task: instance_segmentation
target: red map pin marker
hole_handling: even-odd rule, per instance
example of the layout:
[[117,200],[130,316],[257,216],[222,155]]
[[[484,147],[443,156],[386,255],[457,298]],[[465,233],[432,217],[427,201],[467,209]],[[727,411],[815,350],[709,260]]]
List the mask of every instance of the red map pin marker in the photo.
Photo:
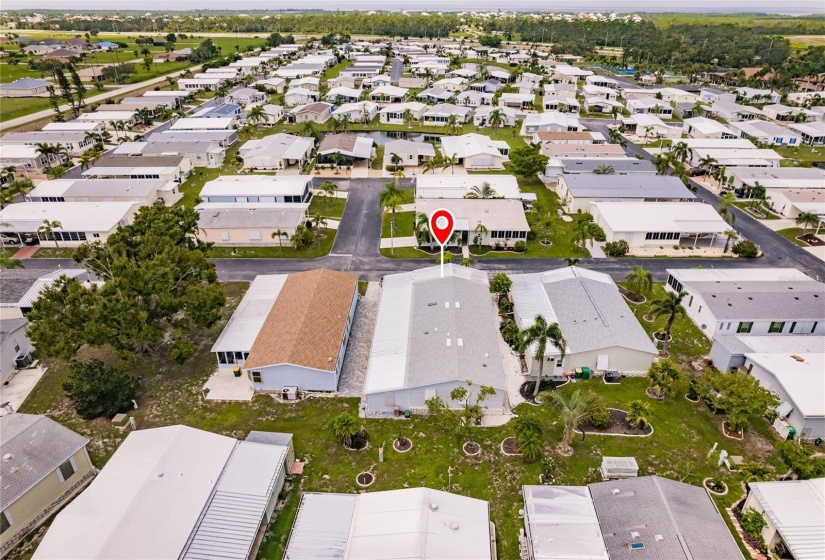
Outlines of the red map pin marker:
[[446,209],[437,209],[430,217],[429,223],[431,232],[433,236],[442,247],[449,241],[454,231],[455,221],[451,212]]

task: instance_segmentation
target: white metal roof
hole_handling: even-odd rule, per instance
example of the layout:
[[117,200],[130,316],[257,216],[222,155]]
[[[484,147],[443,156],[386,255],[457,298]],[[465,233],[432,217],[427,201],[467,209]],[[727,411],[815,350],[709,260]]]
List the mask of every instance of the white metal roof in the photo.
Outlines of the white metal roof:
[[95,122],[102,121],[131,120],[134,116],[136,111],[132,110],[133,111],[108,111],[100,113],[85,113],[78,116],[77,120],[82,122],[87,121]]
[[293,176],[287,175],[280,176],[262,175],[231,175],[227,176],[220,176],[216,179],[206,182],[199,195],[203,198],[211,196],[282,196],[286,195],[299,196],[303,194],[312,178],[305,175],[297,175]]
[[453,175],[449,174],[434,175],[417,175],[416,180],[416,197],[421,198],[463,198],[474,187],[481,188],[485,182],[496,192],[496,196],[508,199],[518,199],[522,197],[517,180],[514,175],[496,174]]
[[750,269],[734,268],[716,268],[708,269],[690,268],[686,269],[667,269],[667,272],[682,283],[701,282],[764,282],[768,281],[784,283],[814,282],[814,280],[795,268],[754,268]]
[[20,299],[17,303],[15,307],[24,308],[31,307],[33,303],[40,295],[43,291],[63,276],[80,279],[85,276],[88,281],[88,275],[84,269],[74,268],[69,269],[61,269],[44,275],[37,279],[34,283]]
[[[788,395],[798,410],[806,417],[825,417],[825,374],[825,353],[744,353],[745,357],[771,374]],[[770,390],[774,388],[766,383],[766,388]]]
[[131,432],[91,484],[58,514],[33,556],[37,560],[109,560],[117,558],[166,559],[179,557],[195,527],[237,442],[232,438],[180,425]]
[[223,118],[178,118],[168,129],[172,131],[191,130],[219,130],[228,129],[233,125],[234,118],[229,117]]
[[15,232],[36,232],[44,220],[57,221],[63,224],[59,230],[69,232],[109,232],[131,215],[138,205],[133,202],[69,202],[59,203],[37,202],[23,202],[9,205],[0,211],[0,222],[9,223]]
[[765,514],[775,526],[795,558],[799,560],[820,560],[825,557],[825,478],[807,480],[758,482],[752,482],[748,485],[765,509]]
[[676,232],[688,234],[701,233],[723,233],[731,229],[711,205],[695,202],[594,202],[593,206],[613,232]]
[[[472,233],[478,223],[482,224],[490,231],[529,231],[530,227],[526,219],[521,201],[514,199],[473,199],[457,198],[443,199],[421,198],[416,201],[416,212],[430,216],[441,207],[450,210],[457,222],[455,226],[456,231],[464,230]],[[467,220],[467,227],[462,227],[460,220]]]
[[445,136],[441,138],[441,148],[443,153],[449,157],[456,156],[460,159],[481,155],[488,155],[500,159],[506,160],[508,156],[504,156],[498,148],[505,148],[509,150],[509,146],[506,142],[494,140],[490,137],[474,133],[470,133],[459,136]]
[[358,496],[354,494],[303,493],[284,554],[283,560],[343,560]]
[[237,443],[216,486],[214,494],[183,554],[180,560],[247,560],[249,556],[269,502],[276,491],[277,481],[284,467],[288,451],[287,447],[244,441]]
[[528,531],[529,545],[532,553],[530,557],[534,560],[609,560],[595,509],[587,487],[581,486],[522,486],[525,506],[525,522]]
[[249,352],[255,340],[283,286],[289,274],[279,274],[277,275],[258,275],[253,281],[219,337],[212,347],[211,352],[230,351]]

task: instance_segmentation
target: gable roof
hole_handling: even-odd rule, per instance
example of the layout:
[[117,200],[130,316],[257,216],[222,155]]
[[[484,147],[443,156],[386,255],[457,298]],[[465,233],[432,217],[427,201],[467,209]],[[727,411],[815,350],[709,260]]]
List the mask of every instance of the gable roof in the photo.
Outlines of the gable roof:
[[[598,517],[610,560],[742,560],[743,556],[708,493],[702,488],[655,476],[648,476],[592,484],[588,485]],[[628,545],[635,540],[644,543],[645,548],[633,550]]]
[[617,287],[609,275],[577,267],[565,267],[541,273],[512,275],[511,293],[513,298],[515,320],[522,329],[534,324],[536,315],[542,315],[548,323],[558,322],[567,342],[568,352],[573,353],[584,352],[617,346],[655,354],[655,347],[619,292]]
[[[55,471],[55,469],[87,444],[89,440],[45,416],[19,413],[12,413],[0,417],[0,431],[2,435],[0,446],[0,457],[4,457],[0,462],[0,510],[4,510],[44,478]],[[9,459],[4,458],[9,455]]]
[[244,365],[245,370],[286,363],[329,372],[336,371],[339,350],[346,331],[350,308],[357,289],[357,276],[324,268],[303,272],[290,274],[280,291],[252,346]]

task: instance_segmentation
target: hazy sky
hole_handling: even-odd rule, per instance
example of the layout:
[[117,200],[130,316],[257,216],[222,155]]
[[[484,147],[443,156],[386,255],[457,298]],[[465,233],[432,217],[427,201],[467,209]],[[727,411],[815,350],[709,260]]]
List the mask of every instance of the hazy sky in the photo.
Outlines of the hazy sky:
[[251,10],[256,9],[289,9],[368,10],[372,9],[395,10],[446,10],[451,11],[474,10],[478,11],[502,9],[525,11],[557,11],[578,12],[582,11],[651,12],[702,12],[707,13],[758,12],[797,15],[825,13],[825,0],[692,0],[686,3],[669,0],[516,0],[508,3],[497,0],[343,0],[235,0],[231,2],[224,0],[179,0],[172,2],[168,0],[72,0],[3,0],[2,9],[20,9],[33,10],[39,8],[55,9],[68,8],[77,10],[92,9],[120,9],[156,11],[168,10],[173,7],[180,10],[217,9]]

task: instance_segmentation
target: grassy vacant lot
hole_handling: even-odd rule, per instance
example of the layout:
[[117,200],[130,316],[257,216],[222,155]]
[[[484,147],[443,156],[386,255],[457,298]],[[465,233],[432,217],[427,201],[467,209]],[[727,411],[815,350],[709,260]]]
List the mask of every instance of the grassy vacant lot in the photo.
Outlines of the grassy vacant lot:
[[0,122],[7,121],[50,108],[49,100],[46,98],[3,98],[0,102]]
[[[475,430],[475,438],[483,448],[480,457],[464,457],[453,428],[431,418],[415,417],[409,421],[369,419],[362,421],[370,435],[371,447],[364,451],[347,451],[328,434],[327,425],[341,412],[358,413],[358,399],[313,398],[292,405],[278,404],[267,395],[256,396],[251,403],[214,403],[205,401],[200,390],[216,363],[208,350],[246,289],[246,283],[224,284],[229,300],[220,323],[207,332],[194,335],[200,352],[183,366],[167,359],[164,347],[137,359],[130,369],[142,377],[138,409],[133,412],[141,429],[180,423],[242,439],[251,429],[293,432],[297,459],[307,461],[303,476],[283,493],[285,504],[272,526],[258,558],[280,560],[301,491],[359,492],[354,476],[368,469],[377,476],[369,491],[425,486],[488,500],[497,532],[499,558],[518,558],[520,485],[538,483],[541,467],[517,457],[505,457],[498,449],[503,438],[513,435],[512,425]],[[753,418],[743,443],[725,439],[720,432],[721,417],[713,416],[702,403],[695,404],[684,399],[688,378],[680,382],[676,396],[664,402],[649,401],[654,434],[647,438],[588,435],[584,440],[575,437],[573,457],[565,458],[553,452],[563,429],[554,411],[545,406],[519,405],[515,413],[537,417],[543,428],[545,453],[558,464],[554,483],[579,485],[598,480],[594,472],[604,455],[637,457],[641,474],[656,474],[698,485],[708,476],[721,476],[731,488],[729,495],[714,499],[724,508],[740,497],[739,476],[715,467],[716,456],[707,459],[708,452],[716,441],[732,455],[741,455],[747,460],[762,461],[784,471],[773,450],[774,437],[764,420]],[[67,371],[64,361],[46,359],[48,371],[20,410],[29,413],[44,413],[91,439],[89,450],[96,467],[102,467],[126,435],[105,420],[85,421],[76,415],[61,390]],[[646,379],[626,379],[618,386],[603,384],[600,380],[582,381],[558,389],[567,392],[579,389],[599,394],[608,406],[625,409],[627,402],[645,397]],[[703,354],[708,344],[688,319],[678,318],[674,327],[673,349],[682,365]],[[390,448],[399,433],[412,439],[415,447],[403,456]],[[113,363],[113,353],[84,348],[80,358],[99,357]],[[385,445],[385,463],[377,462],[378,447]],[[693,373],[692,368],[683,367],[683,374]],[[15,560],[26,557],[19,554],[10,556]],[[451,486],[447,478],[451,468]]]
[[815,147],[804,145],[803,146],[791,147],[772,147],[775,151],[784,157],[802,162],[808,162],[812,163],[825,162],[825,147],[819,146]]
[[[414,235],[415,211],[409,211],[407,212],[395,212],[395,220],[396,230],[392,235],[394,237],[409,237]],[[392,215],[388,212],[384,212],[382,218],[382,238],[390,238],[391,234]]]
[[296,250],[287,239],[283,240],[283,246],[251,247],[214,247],[208,251],[208,256],[214,258],[314,258],[326,255],[330,252],[334,241],[336,230],[324,229],[317,240],[313,245]]

